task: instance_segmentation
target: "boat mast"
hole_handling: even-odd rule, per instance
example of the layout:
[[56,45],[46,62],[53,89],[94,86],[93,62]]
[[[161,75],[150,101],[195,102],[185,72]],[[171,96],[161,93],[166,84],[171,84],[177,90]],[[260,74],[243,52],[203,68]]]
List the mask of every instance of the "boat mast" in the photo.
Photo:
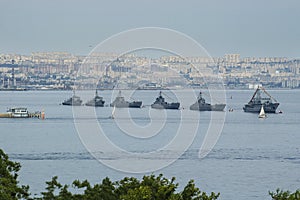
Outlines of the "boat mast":
[[272,99],[276,102],[278,101],[274,98],[262,87],[262,89],[264,92],[266,94]]
[[251,103],[252,101],[255,97],[258,91],[259,89],[260,91],[260,87],[257,87],[257,88],[250,101]]

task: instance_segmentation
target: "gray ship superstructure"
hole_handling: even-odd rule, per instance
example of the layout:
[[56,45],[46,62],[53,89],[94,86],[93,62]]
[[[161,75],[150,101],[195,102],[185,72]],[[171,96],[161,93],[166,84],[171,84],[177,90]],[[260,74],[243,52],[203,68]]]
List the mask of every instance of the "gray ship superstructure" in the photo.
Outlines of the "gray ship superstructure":
[[81,98],[75,95],[75,91],[73,89],[73,96],[63,102],[62,101],[62,105],[77,106],[81,106],[82,104],[82,100],[80,99]]
[[179,109],[180,104],[179,102],[169,103],[165,101],[164,97],[162,97],[162,92],[160,91],[159,95],[156,99],[155,101],[151,106],[151,108],[158,109]]
[[88,106],[99,107],[103,107],[105,102],[103,99],[103,97],[101,97],[98,95],[98,91],[96,89],[95,97],[89,101],[84,105]]
[[[262,105],[263,106],[264,112],[267,113],[276,113],[276,109],[278,108],[279,104],[270,94],[266,92],[266,90],[262,87],[258,87],[253,95],[251,99],[243,108],[244,111],[247,112],[260,113],[261,109]],[[263,96],[264,94],[264,98]]]
[[117,97],[115,99],[110,105],[111,107],[124,108],[141,108],[142,104],[142,101],[136,101],[130,102],[126,101],[124,97],[121,95],[121,91],[119,91],[119,93]]
[[208,103],[207,104],[205,100],[202,96],[202,92],[200,92],[196,102],[190,106],[190,110],[207,111],[223,111],[226,105],[227,104],[214,104],[212,105]]

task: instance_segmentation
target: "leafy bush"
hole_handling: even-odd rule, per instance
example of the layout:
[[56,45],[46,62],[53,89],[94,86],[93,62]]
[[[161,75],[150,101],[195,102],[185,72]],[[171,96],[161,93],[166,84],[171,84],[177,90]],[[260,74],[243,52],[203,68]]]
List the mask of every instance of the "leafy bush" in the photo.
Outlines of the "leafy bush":
[[46,192],[42,192],[42,197],[35,199],[46,200],[61,200],[65,199],[74,200],[120,200],[118,199],[127,200],[214,200],[218,198],[219,194],[212,193],[208,196],[205,192],[201,192],[195,185],[193,179],[188,183],[181,192],[176,192],[179,183],[174,183],[175,177],[170,180],[164,177],[161,173],[159,176],[152,175],[143,177],[141,181],[133,177],[126,177],[119,181],[113,182],[108,178],[103,179],[102,183],[91,186],[87,180],[80,182],[79,180],[75,180],[72,184],[73,189],[77,191],[82,191],[76,194],[72,194],[68,189],[69,185],[62,185],[57,181],[57,177],[53,177],[51,181],[47,182]]
[[[10,161],[7,155],[0,149],[0,200],[16,200],[20,199],[35,200],[121,200],[119,199],[126,200],[217,200],[221,193],[214,194],[216,193],[207,194],[196,187],[193,180],[189,181],[182,191],[177,191],[179,185],[175,182],[175,178],[169,179],[166,178],[161,174],[157,176],[153,175],[143,176],[142,180],[132,177],[126,177],[119,181],[112,182],[108,177],[104,178],[100,184],[91,185],[87,180],[83,181],[75,180],[71,185],[63,185],[58,182],[58,177],[53,177],[51,181],[47,181],[45,191],[41,193],[41,197],[30,198],[29,186],[19,185],[18,177],[18,173],[21,167],[20,163]],[[278,189],[274,192],[268,192],[273,200],[300,200],[300,190],[296,190],[294,193]],[[72,192],[68,189],[72,186]]]
[[273,200],[300,200],[300,190],[297,190],[293,193],[292,193],[289,191],[285,191],[278,189],[277,188],[276,192],[269,192],[269,193]]
[[[87,180],[83,181],[75,180],[71,185],[63,185],[58,182],[58,177],[53,177],[51,181],[47,181],[45,191],[41,193],[41,197],[31,198],[29,192],[29,186],[18,186],[19,182],[17,181],[18,175],[21,165],[16,162],[10,161],[7,155],[0,149],[0,200],[15,200],[19,199],[42,200],[120,200],[118,199],[127,200],[216,200],[220,194],[211,193],[210,195],[200,191],[200,189],[196,187],[193,180],[189,181],[182,191],[177,192],[178,185],[175,181],[174,177],[170,180],[166,178],[161,174],[157,176],[154,175],[144,176],[141,181],[133,177],[126,177],[119,181],[112,182],[109,178],[104,178],[100,184],[91,185]],[[70,186],[74,192],[69,191]]]
[[18,175],[18,171],[20,170],[21,166],[20,164],[16,162],[10,161],[7,155],[0,148],[0,199],[10,200],[23,199],[27,199],[29,196],[28,189],[29,191],[29,186],[18,186],[18,179],[17,181]]

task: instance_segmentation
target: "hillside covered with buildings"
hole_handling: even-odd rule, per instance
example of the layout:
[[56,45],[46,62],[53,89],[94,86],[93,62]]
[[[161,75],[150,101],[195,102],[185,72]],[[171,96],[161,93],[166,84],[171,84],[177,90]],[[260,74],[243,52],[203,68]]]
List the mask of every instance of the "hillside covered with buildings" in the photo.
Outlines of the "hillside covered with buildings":
[[221,80],[225,87],[230,88],[251,88],[258,84],[268,88],[300,88],[300,59],[295,59],[280,57],[266,57],[262,58],[248,57],[242,57],[238,54],[227,54],[222,57],[217,58],[203,57],[190,57],[184,58],[172,55],[166,55],[159,57],[151,58],[132,53],[120,56],[114,53],[94,53],[88,56],[81,56],[75,55],[65,52],[42,52],[29,55],[7,54],[0,54],[0,89],[4,90],[11,89],[57,89],[62,90],[74,88],[74,83],[77,82],[77,87],[84,89],[94,89],[95,87],[105,89],[111,89],[115,87],[135,89],[175,88],[198,87],[205,87],[209,84],[218,84]]

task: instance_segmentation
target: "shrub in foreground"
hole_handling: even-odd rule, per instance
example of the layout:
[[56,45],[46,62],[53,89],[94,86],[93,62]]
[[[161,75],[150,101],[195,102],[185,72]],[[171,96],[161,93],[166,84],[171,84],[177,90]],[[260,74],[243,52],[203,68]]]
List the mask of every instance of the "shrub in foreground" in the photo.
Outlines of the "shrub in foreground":
[[[213,192],[209,194],[201,191],[195,184],[193,180],[189,181],[182,191],[178,191],[178,183],[175,183],[175,178],[169,179],[166,178],[161,174],[157,176],[153,175],[145,176],[140,180],[133,177],[126,177],[119,181],[114,182],[107,178],[103,179],[101,183],[92,185],[86,180],[84,181],[75,180],[71,185],[63,185],[58,182],[58,177],[53,177],[51,181],[46,182],[46,186],[45,191],[41,193],[40,197],[30,197],[29,186],[19,185],[18,177],[18,173],[21,167],[19,163],[11,161],[5,153],[0,148],[0,200],[16,200],[20,199],[37,200],[122,200],[201,200],[216,200],[221,195]],[[300,190],[296,190],[294,193],[277,189],[275,192],[268,192],[273,200],[300,200]]]

